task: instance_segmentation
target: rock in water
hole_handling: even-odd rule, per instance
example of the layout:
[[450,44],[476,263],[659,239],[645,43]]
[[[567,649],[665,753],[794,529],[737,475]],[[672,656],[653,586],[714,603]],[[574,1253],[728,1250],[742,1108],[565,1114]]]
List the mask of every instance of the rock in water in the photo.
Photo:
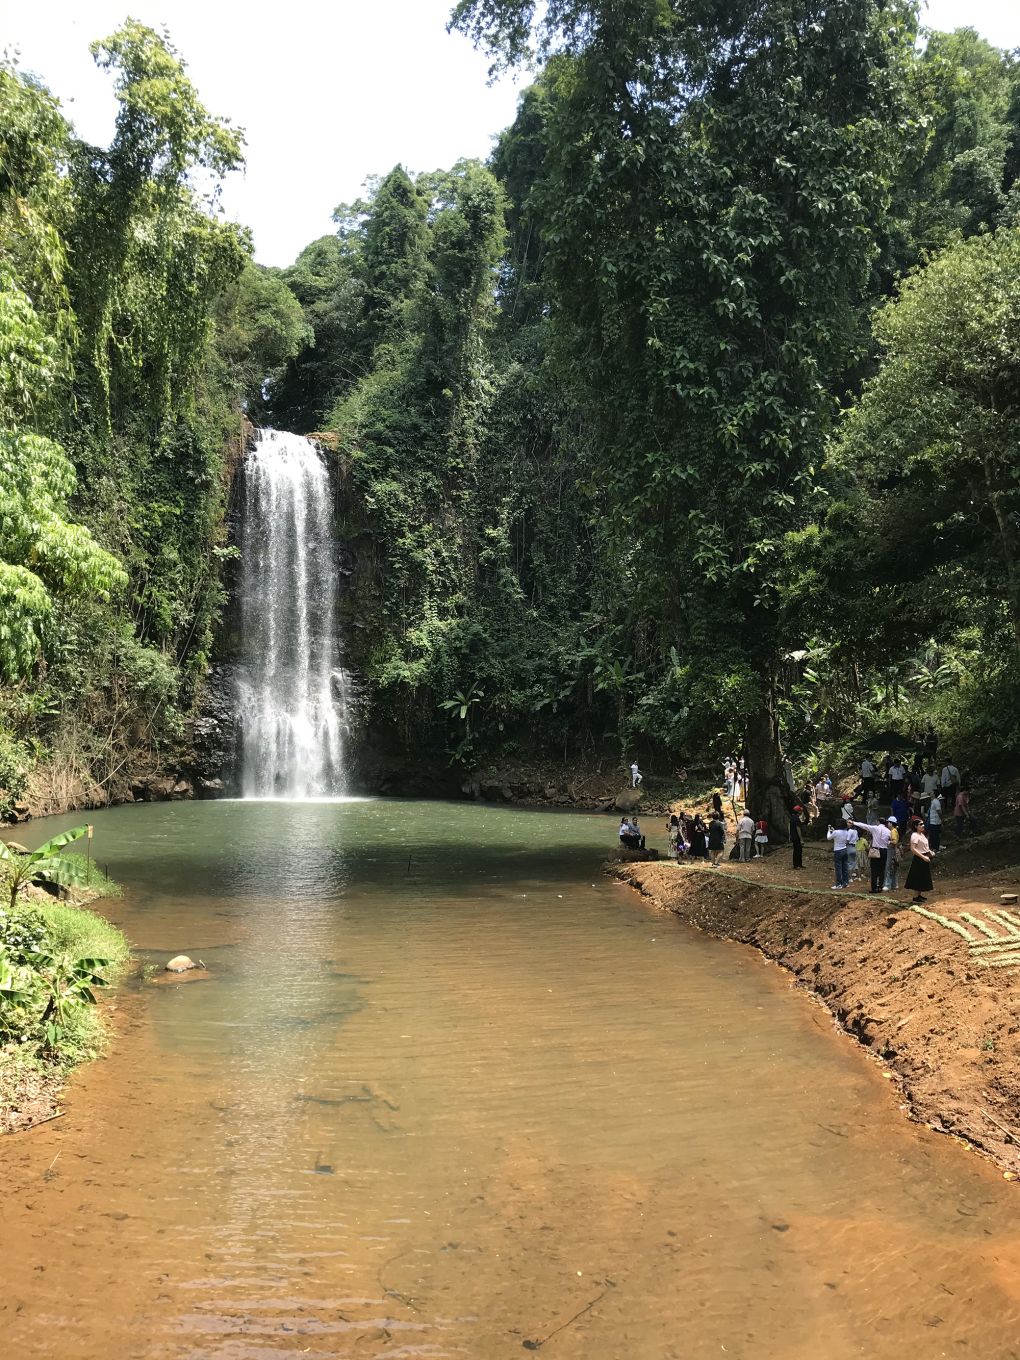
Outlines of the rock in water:
[[171,959],[166,965],[166,971],[177,973],[185,972],[198,967],[188,956],[180,955]]

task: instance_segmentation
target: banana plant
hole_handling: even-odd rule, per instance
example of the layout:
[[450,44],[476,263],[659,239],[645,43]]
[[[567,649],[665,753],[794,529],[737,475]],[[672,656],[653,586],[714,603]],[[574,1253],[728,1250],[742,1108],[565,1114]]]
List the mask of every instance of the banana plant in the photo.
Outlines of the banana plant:
[[73,959],[67,955],[56,956],[37,952],[26,957],[43,979],[48,996],[47,1003],[41,1022],[43,1026],[55,1015],[57,1023],[63,1025],[74,1006],[97,1004],[92,987],[104,987],[108,984],[99,970],[109,965],[109,960],[101,958],[83,958]]
[[466,736],[470,737],[470,711],[472,707],[484,698],[484,694],[475,684],[465,693],[460,690],[455,691],[455,697],[442,702],[440,706],[448,711],[457,711],[460,720],[466,722]]
[[6,871],[7,886],[10,894],[10,908],[15,909],[19,892],[25,883],[43,881],[68,886],[83,885],[86,881],[86,868],[79,855],[63,855],[58,853],[63,846],[83,836],[88,829],[85,825],[53,837],[33,852],[26,854],[13,851],[0,840],[0,863]]

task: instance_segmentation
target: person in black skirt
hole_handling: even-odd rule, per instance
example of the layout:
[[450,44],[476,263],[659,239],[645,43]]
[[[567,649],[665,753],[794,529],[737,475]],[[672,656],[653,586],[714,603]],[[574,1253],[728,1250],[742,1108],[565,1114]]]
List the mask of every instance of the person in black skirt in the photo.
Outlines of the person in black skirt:
[[693,859],[704,859],[708,857],[707,840],[707,829],[700,813],[695,815],[691,828],[690,837],[690,854]]
[[906,878],[904,887],[915,892],[914,902],[920,902],[925,900],[922,894],[933,890],[930,863],[934,856],[924,831],[924,823],[920,817],[914,816],[911,820],[911,831],[910,846],[912,853],[911,865]]

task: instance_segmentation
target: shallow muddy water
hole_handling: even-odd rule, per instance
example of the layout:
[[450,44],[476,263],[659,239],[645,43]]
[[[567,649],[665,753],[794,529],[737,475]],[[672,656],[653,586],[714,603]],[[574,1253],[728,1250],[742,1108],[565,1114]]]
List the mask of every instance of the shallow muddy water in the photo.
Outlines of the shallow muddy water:
[[[95,853],[127,891],[107,908],[153,964],[184,951],[207,964],[208,979],[123,987],[110,1055],[75,1078],[64,1119],[0,1143],[3,1243],[0,1319],[7,1354],[73,1357],[263,1357],[277,1353],[498,1360],[532,1350],[573,1360],[688,1360],[725,1355],[750,1360],[1020,1356],[1020,1198],[994,1168],[900,1115],[895,1090],[787,976],[749,950],[695,932],[598,873],[616,826],[610,819],[465,805],[368,801],[313,805],[238,803],[148,805],[95,814]],[[75,819],[53,819],[28,828],[35,844]]]

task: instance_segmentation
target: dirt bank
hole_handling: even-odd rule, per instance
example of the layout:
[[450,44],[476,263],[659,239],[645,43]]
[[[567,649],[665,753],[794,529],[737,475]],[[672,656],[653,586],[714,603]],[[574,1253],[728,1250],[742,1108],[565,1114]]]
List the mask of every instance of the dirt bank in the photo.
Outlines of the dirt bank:
[[831,857],[822,846],[806,846],[804,874],[791,874],[788,851],[751,865],[727,864],[717,871],[666,863],[607,865],[608,870],[693,925],[725,938],[751,944],[782,965],[822,1000],[840,1025],[879,1058],[903,1092],[905,1112],[935,1130],[961,1137],[1013,1174],[1020,1174],[1020,916],[1003,915],[1000,897],[1020,880],[1016,866],[983,873],[976,848],[961,849],[967,878],[940,876],[920,915],[904,891],[873,897],[831,892]]

